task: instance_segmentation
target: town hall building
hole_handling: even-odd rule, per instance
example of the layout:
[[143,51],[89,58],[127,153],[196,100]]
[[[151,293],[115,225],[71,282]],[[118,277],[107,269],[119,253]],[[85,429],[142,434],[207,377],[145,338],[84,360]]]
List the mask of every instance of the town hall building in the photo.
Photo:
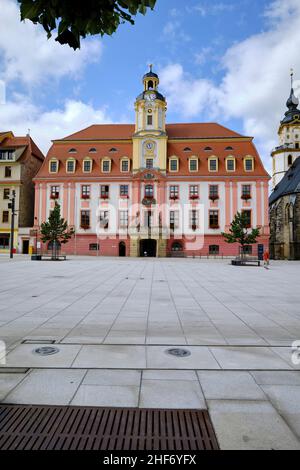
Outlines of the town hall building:
[[[35,229],[39,230],[41,223],[46,221],[55,204],[59,203],[62,215],[76,234],[62,249],[66,254],[128,256],[232,256],[238,254],[239,246],[226,244],[221,234],[228,230],[233,217],[238,211],[247,213],[249,227],[260,227],[261,236],[258,242],[262,249],[268,247],[269,231],[268,206],[268,186],[269,178],[251,138],[243,136],[216,123],[167,124],[166,120],[167,102],[159,90],[159,76],[151,70],[143,78],[143,90],[135,101],[135,124],[94,125],[60,140],[55,140],[35,180]],[[248,248],[249,253],[257,254],[258,245]]]

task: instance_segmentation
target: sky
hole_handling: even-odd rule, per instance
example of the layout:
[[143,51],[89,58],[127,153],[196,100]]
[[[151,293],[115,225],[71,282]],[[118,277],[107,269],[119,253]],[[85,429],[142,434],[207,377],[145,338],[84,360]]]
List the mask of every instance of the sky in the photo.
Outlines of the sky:
[[42,28],[27,21],[20,23],[17,0],[0,0],[0,131],[11,130],[17,135],[25,135],[28,131],[43,152],[47,152],[53,139],[58,139],[93,124],[110,123],[134,123],[134,100],[142,90],[142,77],[151,62],[160,77],[160,90],[166,96],[168,104],[167,122],[217,122],[245,135],[252,136],[266,167],[270,171],[270,152],[278,143],[277,128],[286,110],[285,104],[290,92],[290,68],[294,69],[295,78],[294,85],[296,94],[300,96],[300,0],[158,0],[154,11],[136,17],[135,25],[122,25],[112,37],[90,37],[82,41],[81,50],[75,52],[66,45],[62,46],[52,39],[48,40]]

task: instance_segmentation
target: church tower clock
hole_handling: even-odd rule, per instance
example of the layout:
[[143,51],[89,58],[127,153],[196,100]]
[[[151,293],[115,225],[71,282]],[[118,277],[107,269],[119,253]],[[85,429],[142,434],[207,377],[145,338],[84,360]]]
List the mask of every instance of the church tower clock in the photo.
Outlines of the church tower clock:
[[135,126],[135,133],[133,136],[133,171],[136,172],[146,169],[156,169],[166,173],[167,163],[167,149],[166,118],[166,98],[158,91],[159,79],[158,75],[152,71],[152,65],[150,65],[150,71],[144,75],[143,80],[144,91],[137,97],[135,104],[136,119]]

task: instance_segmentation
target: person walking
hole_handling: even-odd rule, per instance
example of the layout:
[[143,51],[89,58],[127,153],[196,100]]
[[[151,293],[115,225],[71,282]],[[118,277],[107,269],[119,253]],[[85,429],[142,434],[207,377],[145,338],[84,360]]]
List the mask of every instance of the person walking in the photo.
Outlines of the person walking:
[[269,262],[270,256],[269,258],[269,253],[268,249],[266,249],[263,256],[264,266],[265,269],[269,269]]

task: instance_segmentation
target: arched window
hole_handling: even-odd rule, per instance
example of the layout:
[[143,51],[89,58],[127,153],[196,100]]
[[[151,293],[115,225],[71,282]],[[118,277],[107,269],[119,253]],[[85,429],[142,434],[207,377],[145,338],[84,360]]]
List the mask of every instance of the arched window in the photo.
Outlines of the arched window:
[[209,248],[209,255],[219,255],[219,245],[210,245]]
[[183,250],[183,246],[181,242],[174,242],[172,245],[171,250],[172,248],[172,252],[182,252]]
[[212,151],[212,148],[211,147],[207,147],[203,150],[208,151]]
[[289,155],[288,158],[288,166],[291,166],[293,163],[293,159],[292,155]]
[[75,148],[71,148],[70,150],[69,148],[69,153],[77,153],[77,150]]
[[96,148],[91,148],[89,151],[89,153],[96,153],[97,152]]
[[117,149],[116,148],[112,148],[108,151],[111,153],[116,153],[117,151]]
[[185,149],[184,147],[184,152],[191,152],[192,151],[191,148],[187,147]]
[[224,149],[227,151],[233,151],[233,147],[229,146]]

